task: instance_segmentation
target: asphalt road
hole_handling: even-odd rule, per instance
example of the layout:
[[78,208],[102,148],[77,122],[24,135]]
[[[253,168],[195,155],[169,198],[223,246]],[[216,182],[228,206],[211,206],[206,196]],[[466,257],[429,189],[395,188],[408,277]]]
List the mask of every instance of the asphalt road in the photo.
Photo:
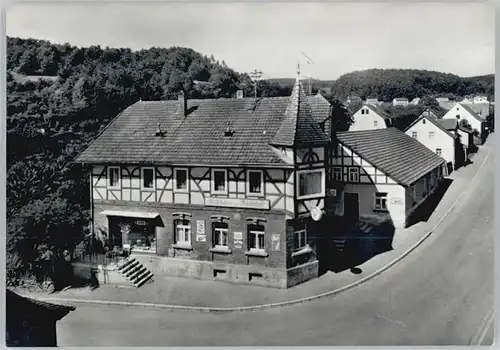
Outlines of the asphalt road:
[[[493,324],[490,317],[494,300],[493,259],[493,199],[494,167],[493,156],[489,156],[475,180],[468,185],[460,202],[450,213],[430,238],[401,262],[378,277],[346,293],[299,305],[268,310],[227,314],[213,314],[132,308],[77,305],[77,309],[58,323],[58,341],[60,346],[144,346],[301,345],[467,345],[473,343],[490,344],[493,340]],[[483,146],[481,152],[490,152],[493,146]]]

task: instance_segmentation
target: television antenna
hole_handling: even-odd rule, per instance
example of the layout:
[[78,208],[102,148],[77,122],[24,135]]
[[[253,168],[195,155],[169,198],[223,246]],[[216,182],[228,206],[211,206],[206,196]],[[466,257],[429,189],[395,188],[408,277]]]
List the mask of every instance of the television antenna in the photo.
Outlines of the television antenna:
[[254,82],[254,94],[255,100],[257,97],[257,86],[258,80],[260,80],[263,74],[262,71],[260,71],[256,69],[253,69],[255,70],[249,73],[249,74],[252,79]]
[[311,70],[310,66],[316,63],[311,59],[306,53],[302,52],[301,51],[302,55],[306,58],[306,63],[308,64],[309,70],[309,90],[309,96],[313,95],[312,94],[312,85]]

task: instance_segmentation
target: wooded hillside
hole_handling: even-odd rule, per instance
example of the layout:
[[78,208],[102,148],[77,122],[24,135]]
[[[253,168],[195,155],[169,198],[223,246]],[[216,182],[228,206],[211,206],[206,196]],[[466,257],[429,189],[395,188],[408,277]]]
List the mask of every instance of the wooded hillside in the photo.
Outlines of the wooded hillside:
[[[370,96],[388,102],[397,97],[405,97],[410,98],[428,96],[447,96],[452,98],[474,94],[485,94],[494,101],[494,74],[466,78],[455,75],[432,71],[403,69],[371,69],[347,73],[341,76],[336,80],[324,80],[312,79],[313,90],[320,89],[327,91],[343,101],[350,95],[355,95],[365,99]],[[269,80],[283,86],[293,85],[294,79],[290,78],[281,78]],[[307,78],[303,84],[308,85]]]

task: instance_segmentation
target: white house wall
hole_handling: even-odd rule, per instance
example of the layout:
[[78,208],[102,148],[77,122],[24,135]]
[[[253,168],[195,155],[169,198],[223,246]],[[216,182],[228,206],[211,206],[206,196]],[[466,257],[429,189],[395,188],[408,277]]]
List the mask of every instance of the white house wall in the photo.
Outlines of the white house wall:
[[457,117],[460,117],[459,120],[467,120],[471,127],[479,132],[483,131],[482,130],[482,122],[477,119],[477,118],[473,116],[467,111],[459,104],[457,104],[447,112],[443,117],[443,119],[453,118],[457,119]]
[[458,134],[460,135],[461,142],[467,149],[469,146],[469,135],[468,133],[463,131],[459,129],[458,130]]
[[[385,119],[376,113],[368,107],[363,107],[356,112],[353,116],[354,123],[350,126],[349,131],[370,130],[386,128]],[[374,124],[375,120],[377,122],[377,126],[375,128]],[[363,109],[366,114],[361,114]],[[368,111],[368,114],[365,112]]]
[[[405,220],[405,192],[404,187],[399,184],[373,165],[360,157],[345,146],[341,145],[338,147],[337,156],[332,157],[331,163],[331,168],[342,167],[342,182],[346,184],[342,193],[358,193],[359,197],[359,210],[361,219],[375,216],[381,218],[385,218],[390,217],[396,227],[400,227],[404,226]],[[376,192],[383,192],[387,193],[387,212],[377,211],[374,208]],[[359,182],[349,182],[348,170],[351,167],[359,167]],[[336,213],[346,215],[343,205]]]
[[[405,132],[408,136],[412,137],[413,133],[417,131],[417,140],[424,145],[430,150],[435,153],[438,148],[442,150],[442,156],[446,161],[455,163],[455,152],[454,139],[449,135],[433,123],[428,120],[423,118]],[[435,134],[432,138],[430,135],[431,132]]]
[[[395,227],[404,227],[406,218],[405,193],[405,189],[403,186],[395,184],[346,184],[343,192],[350,193],[357,193],[359,197],[359,212],[361,220],[376,217],[383,219],[391,219]],[[387,193],[387,212],[381,211],[374,210],[376,192]]]

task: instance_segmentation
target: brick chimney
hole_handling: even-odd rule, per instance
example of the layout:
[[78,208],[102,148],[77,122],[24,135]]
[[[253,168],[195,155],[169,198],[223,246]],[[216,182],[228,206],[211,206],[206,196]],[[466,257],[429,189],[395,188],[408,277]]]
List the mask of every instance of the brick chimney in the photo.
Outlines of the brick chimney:
[[180,91],[178,95],[178,101],[179,107],[181,111],[183,116],[186,117],[187,115],[187,98],[184,92],[185,91]]

